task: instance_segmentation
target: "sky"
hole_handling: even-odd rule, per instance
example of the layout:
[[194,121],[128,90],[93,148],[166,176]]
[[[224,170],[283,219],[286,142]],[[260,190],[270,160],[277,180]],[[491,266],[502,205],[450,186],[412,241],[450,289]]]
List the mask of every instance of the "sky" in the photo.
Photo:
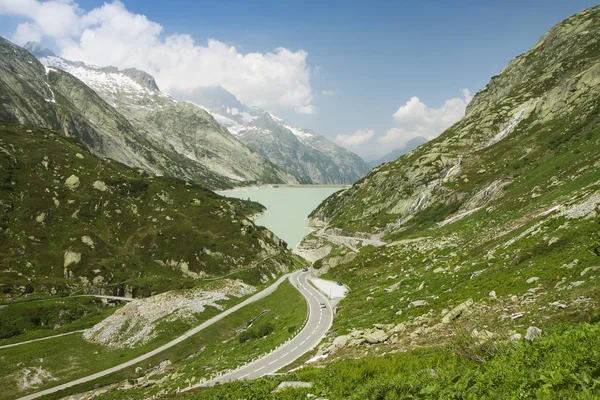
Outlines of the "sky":
[[528,50],[555,24],[577,12],[598,3],[586,0],[428,0],[312,1],[263,0],[163,1],[133,0],[112,1],[86,0],[0,0],[0,35],[21,45],[30,40],[38,41],[68,59],[99,65],[113,65],[122,68],[135,67],[153,74],[162,90],[169,93],[205,86],[222,85],[246,104],[259,106],[292,124],[316,131],[368,160],[377,158],[419,135],[432,139],[463,116],[466,105],[476,93],[514,57]]

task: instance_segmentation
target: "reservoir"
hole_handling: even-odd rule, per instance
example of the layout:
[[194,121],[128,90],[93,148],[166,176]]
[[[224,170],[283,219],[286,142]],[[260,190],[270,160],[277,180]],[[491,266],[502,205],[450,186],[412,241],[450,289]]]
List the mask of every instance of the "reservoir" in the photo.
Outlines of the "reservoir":
[[241,199],[249,199],[260,203],[267,208],[267,213],[255,218],[255,224],[265,226],[273,232],[280,238],[287,242],[289,248],[294,249],[298,245],[302,238],[310,232],[307,226],[307,216],[326,198],[337,191],[347,188],[343,186],[329,186],[308,185],[304,186],[291,186],[247,188],[217,192],[221,195]]

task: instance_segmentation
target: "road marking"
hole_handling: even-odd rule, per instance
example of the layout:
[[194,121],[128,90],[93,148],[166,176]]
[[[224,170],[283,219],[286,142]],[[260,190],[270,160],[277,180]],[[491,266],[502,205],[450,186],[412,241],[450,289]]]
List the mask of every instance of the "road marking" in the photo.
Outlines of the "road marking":
[[240,380],[244,378],[250,374],[251,373],[248,373],[244,375],[237,379],[241,379]]
[[257,369],[256,370],[256,371],[260,371],[262,369],[266,367],[263,366]]
[[291,350],[292,352],[296,350],[298,347],[297,345],[295,348]]
[[269,365],[271,365],[278,361],[280,359],[276,359],[278,360],[275,360],[268,364]]

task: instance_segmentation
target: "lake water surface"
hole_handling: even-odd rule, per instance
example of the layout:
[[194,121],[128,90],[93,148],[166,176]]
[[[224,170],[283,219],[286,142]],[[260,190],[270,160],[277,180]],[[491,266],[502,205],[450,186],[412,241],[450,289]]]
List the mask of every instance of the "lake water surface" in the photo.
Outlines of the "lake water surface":
[[218,193],[225,196],[243,199],[250,199],[260,203],[267,208],[267,213],[256,218],[255,224],[265,226],[288,243],[288,247],[294,249],[298,245],[302,238],[310,232],[307,226],[307,217],[326,197],[346,187],[320,186],[298,186],[296,187],[270,187],[248,188],[219,192]]

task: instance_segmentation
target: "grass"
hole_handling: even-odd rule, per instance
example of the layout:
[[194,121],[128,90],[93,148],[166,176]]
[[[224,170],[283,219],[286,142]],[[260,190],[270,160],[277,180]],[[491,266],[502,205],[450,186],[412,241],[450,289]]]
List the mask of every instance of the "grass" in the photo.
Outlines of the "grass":
[[99,322],[113,313],[120,307],[114,304],[106,304],[96,298],[65,298],[34,302],[18,303],[9,305],[0,309],[0,346],[3,345],[46,337],[88,328]]
[[[74,141],[47,130],[6,123],[1,123],[0,128],[0,206],[2,210],[0,225],[0,299],[4,303],[21,299],[43,297],[48,295],[65,296],[75,292],[90,292],[144,297],[170,290],[195,287],[199,277],[216,278],[244,267],[255,268],[243,275],[248,284],[261,284],[261,276],[277,273],[281,265],[292,265],[291,253],[265,230],[255,226],[246,218],[264,208],[257,203],[222,197],[196,184],[169,177],[147,177],[132,169],[111,160],[100,160]],[[64,267],[64,255],[68,251],[81,254],[81,261]],[[72,174],[80,179],[79,188],[69,190],[65,182]],[[95,182],[104,182],[107,190],[94,188]],[[271,257],[264,259],[264,245],[268,248]]]
[[[233,313],[183,342],[140,364],[142,372],[136,372],[136,365],[91,382],[44,397],[44,399],[57,399],[73,393],[80,393],[91,388],[136,379],[165,359],[170,360],[173,364],[169,367],[167,387],[172,391],[178,387],[187,387],[190,376],[197,380],[223,370],[234,368],[247,362],[258,356],[266,353],[284,342],[302,327],[307,312],[306,303],[302,295],[286,280],[274,293]],[[263,338],[253,338],[242,343],[238,341],[247,324],[260,314],[261,316],[254,320],[254,327],[268,323],[272,325],[274,331]],[[125,391],[111,391],[98,398],[138,398],[154,394],[163,389],[153,386]],[[122,359],[127,360],[131,356],[127,354]],[[164,375],[153,377],[153,379],[161,379]],[[10,398],[11,394],[7,392],[4,398]],[[49,387],[59,383],[54,381]],[[296,327],[292,332],[289,327]]]
[[[600,325],[596,322],[574,325],[560,325],[532,343],[526,341],[512,347],[482,364],[440,348],[421,349],[373,358],[340,361],[322,368],[306,367],[287,376],[262,379],[251,382],[237,382],[200,390],[196,393],[175,395],[167,398],[186,399],[229,399],[250,398],[273,399],[294,399],[305,398],[310,394],[327,399],[365,399],[369,400],[398,399],[505,399],[529,398],[552,399],[592,399],[600,396]],[[283,380],[313,382],[313,387],[308,389],[288,389],[276,394],[270,392]]]

